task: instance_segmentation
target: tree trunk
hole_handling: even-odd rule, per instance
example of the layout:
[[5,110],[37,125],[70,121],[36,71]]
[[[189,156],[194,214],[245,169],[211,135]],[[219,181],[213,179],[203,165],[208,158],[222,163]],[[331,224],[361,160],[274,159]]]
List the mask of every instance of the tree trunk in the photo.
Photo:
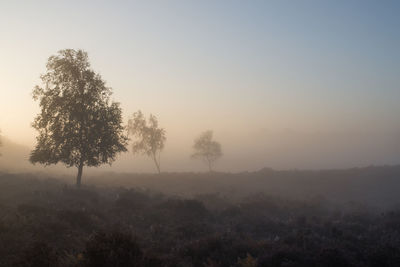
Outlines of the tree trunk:
[[78,172],[77,176],[76,185],[78,188],[81,186],[81,181],[83,170],[83,163],[82,161],[78,167]]
[[154,163],[156,166],[158,173],[159,174],[161,173],[160,164],[160,163],[161,162],[157,161],[157,157],[156,153],[153,152],[152,156]]
[[209,169],[209,172],[212,172],[212,163],[208,156],[206,157]]
[[159,174],[161,173],[160,169],[160,165],[159,162],[158,162],[155,154],[153,154],[153,159],[156,166],[157,170]]

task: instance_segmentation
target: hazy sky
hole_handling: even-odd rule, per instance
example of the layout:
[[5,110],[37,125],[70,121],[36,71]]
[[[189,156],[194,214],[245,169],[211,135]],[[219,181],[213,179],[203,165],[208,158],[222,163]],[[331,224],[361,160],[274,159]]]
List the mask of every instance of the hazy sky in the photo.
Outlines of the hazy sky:
[[[398,136],[400,129],[400,1],[368,1],[355,1],[0,1],[0,124],[3,134],[19,143],[33,146],[35,133],[30,124],[38,110],[38,104],[32,100],[31,93],[33,86],[40,83],[39,75],[44,72],[47,58],[63,48],[85,49],[88,53],[93,66],[114,90],[113,100],[120,101],[126,117],[138,109],[155,114],[167,131],[166,157],[186,159],[195,136],[203,130],[212,129],[225,149],[225,160],[221,164],[226,171],[235,162],[242,162],[235,170],[267,166],[285,168],[305,168],[349,165],[393,163],[400,162],[400,152],[395,139],[383,140],[387,135]],[[316,161],[303,162],[311,145],[316,145],[314,157],[326,152],[323,163]],[[319,150],[319,142],[301,146],[312,139],[335,144],[335,153]],[[381,149],[379,156],[366,158],[365,153],[373,152]],[[358,150],[346,151],[357,139]],[[164,167],[171,170],[180,169],[171,162]],[[292,133],[289,146],[285,139],[288,131]],[[253,154],[254,149],[268,157]],[[246,163],[239,155],[246,155]],[[274,151],[275,155],[268,154],[268,150]],[[340,165],[335,159],[344,160]],[[351,161],[345,160],[351,153]]]

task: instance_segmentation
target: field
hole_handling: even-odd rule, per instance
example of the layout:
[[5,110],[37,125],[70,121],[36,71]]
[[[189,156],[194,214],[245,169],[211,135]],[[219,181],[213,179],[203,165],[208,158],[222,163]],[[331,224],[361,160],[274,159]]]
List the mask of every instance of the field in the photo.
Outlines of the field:
[[321,171],[276,171],[268,169],[252,173],[185,173],[153,175],[147,174],[93,174],[87,177],[82,188],[78,190],[72,183],[73,177],[52,177],[36,173],[18,174],[0,173],[0,266],[381,266],[400,266],[400,213],[398,207],[400,197],[396,192],[399,186],[400,167],[369,167],[360,169]]

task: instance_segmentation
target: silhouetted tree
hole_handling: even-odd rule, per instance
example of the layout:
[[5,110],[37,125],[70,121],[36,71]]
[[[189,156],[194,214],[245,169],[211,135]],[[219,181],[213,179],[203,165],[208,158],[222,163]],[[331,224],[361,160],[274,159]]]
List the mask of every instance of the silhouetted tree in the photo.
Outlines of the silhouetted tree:
[[195,139],[193,147],[195,151],[193,155],[190,157],[197,159],[202,159],[208,166],[210,172],[212,171],[213,165],[217,159],[219,159],[222,155],[221,147],[220,143],[217,142],[213,140],[213,132],[209,130],[200,135],[197,139]]
[[107,87],[99,74],[95,73],[90,67],[87,53],[81,50],[66,49],[59,51],[57,55],[48,58],[46,73],[40,76],[44,87],[36,86],[32,93],[35,101],[39,100],[41,111],[35,119],[32,125],[39,133],[35,149],[31,153],[30,162],[48,165],[61,162],[69,167],[76,166],[78,170],[76,185],[80,186],[84,166],[98,166],[106,163],[111,164],[115,159],[117,153],[126,151],[127,138],[124,134],[124,128],[122,124],[122,113],[119,103],[109,101],[112,93],[111,88]]
[[159,127],[157,118],[151,113],[147,121],[143,114],[140,110],[133,114],[131,119],[129,119],[128,124],[128,133],[136,137],[136,141],[134,141],[132,148],[134,154],[141,153],[148,156],[152,158],[156,166],[158,173],[162,172],[161,171],[160,166],[160,155],[162,150],[163,150],[166,139],[165,133],[166,133],[164,129]]

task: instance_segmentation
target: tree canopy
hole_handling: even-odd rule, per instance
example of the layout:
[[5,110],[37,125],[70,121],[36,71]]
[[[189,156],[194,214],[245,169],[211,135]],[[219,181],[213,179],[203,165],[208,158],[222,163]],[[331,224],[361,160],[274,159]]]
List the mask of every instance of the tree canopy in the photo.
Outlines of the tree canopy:
[[46,66],[47,70],[41,77],[44,87],[36,86],[33,92],[34,101],[39,101],[40,111],[32,125],[38,132],[36,148],[31,152],[30,161],[34,163],[38,163],[46,165],[55,164],[60,162],[69,167],[74,166],[78,168],[77,185],[80,186],[83,166],[98,166],[106,163],[110,164],[115,160],[117,153],[126,151],[127,138],[124,134],[124,128],[122,124],[122,113],[119,103],[111,101],[110,97],[112,93],[111,88],[106,86],[101,76],[91,69],[87,53],[81,50],[66,49],[59,52],[49,58]]
[[151,113],[147,121],[143,114],[140,110],[133,114],[131,119],[129,119],[128,124],[128,134],[132,135],[136,137],[136,139],[133,143],[132,147],[133,153],[140,153],[148,156],[152,158],[156,166],[158,172],[161,173],[160,160],[160,155],[162,150],[163,150],[166,139],[166,133],[164,129],[159,127],[157,118]]
[[216,141],[213,140],[213,133],[210,129],[201,134],[194,142],[193,148],[195,152],[192,154],[192,158],[199,159],[203,160],[207,165],[209,169],[209,171],[213,171],[213,166],[217,159],[219,159],[222,155],[222,153],[221,144]]

